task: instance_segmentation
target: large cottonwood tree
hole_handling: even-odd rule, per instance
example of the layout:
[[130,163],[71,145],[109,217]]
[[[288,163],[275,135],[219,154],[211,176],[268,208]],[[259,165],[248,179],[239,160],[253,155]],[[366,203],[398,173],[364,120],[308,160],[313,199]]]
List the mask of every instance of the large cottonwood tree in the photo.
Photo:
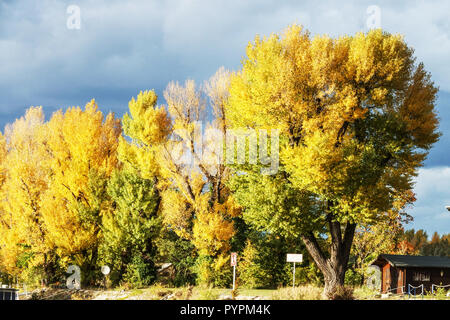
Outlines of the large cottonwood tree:
[[54,248],[47,243],[47,234],[42,215],[42,196],[47,190],[51,175],[51,171],[46,160],[48,157],[43,147],[45,141],[44,126],[44,115],[41,107],[31,107],[26,112],[25,116],[6,126],[5,135],[2,140],[3,144],[1,149],[2,165],[2,184],[1,193],[2,197],[0,213],[0,232],[2,236],[0,242],[0,262],[5,270],[16,276],[20,275],[24,276],[22,267],[42,267],[44,281],[51,280],[54,272]]
[[46,230],[48,243],[56,247],[59,256],[66,262],[74,262],[81,267],[84,277],[83,282],[93,282],[92,274],[97,266],[98,248],[101,237],[101,216],[109,210],[109,200],[106,189],[107,181],[118,165],[117,152],[118,142],[121,131],[120,120],[111,112],[105,117],[94,100],[86,104],[84,110],[78,107],[72,107],[63,112],[58,110],[45,125],[46,138],[43,146],[47,154],[46,161],[51,169],[51,174],[48,188],[41,198],[42,202],[41,211]]
[[[292,25],[280,35],[276,34],[263,38],[257,37],[248,46],[242,69],[232,77],[229,100],[225,113],[228,126],[280,130],[280,170],[276,175],[263,177],[255,170],[247,170],[247,175],[238,174],[234,184],[237,197],[246,210],[244,216],[260,227],[272,232],[288,232],[301,238],[325,278],[325,295],[330,296],[342,286],[356,227],[360,225],[376,225],[413,187],[412,181],[432,145],[439,138],[437,118],[434,107],[437,90],[421,63],[416,63],[412,50],[401,37],[378,30],[335,38],[327,36],[312,36],[300,26]],[[329,245],[319,245],[324,238]]]

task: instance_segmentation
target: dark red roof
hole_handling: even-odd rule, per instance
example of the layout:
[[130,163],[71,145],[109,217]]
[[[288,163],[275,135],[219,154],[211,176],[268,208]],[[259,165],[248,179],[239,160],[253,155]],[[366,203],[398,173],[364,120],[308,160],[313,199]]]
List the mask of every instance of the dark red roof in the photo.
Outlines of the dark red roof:
[[450,268],[450,257],[430,256],[421,256],[401,255],[381,254],[373,264],[374,265],[379,265],[386,261],[395,267],[421,267],[444,268]]

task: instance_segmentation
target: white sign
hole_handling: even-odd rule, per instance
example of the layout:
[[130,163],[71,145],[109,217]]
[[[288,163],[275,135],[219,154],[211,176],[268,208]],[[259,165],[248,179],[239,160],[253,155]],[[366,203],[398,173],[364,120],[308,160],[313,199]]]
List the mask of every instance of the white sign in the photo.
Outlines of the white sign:
[[101,269],[102,274],[107,275],[110,273],[110,267],[106,265],[104,266],[102,266]]
[[302,254],[287,254],[287,262],[296,262],[301,263],[302,261]]

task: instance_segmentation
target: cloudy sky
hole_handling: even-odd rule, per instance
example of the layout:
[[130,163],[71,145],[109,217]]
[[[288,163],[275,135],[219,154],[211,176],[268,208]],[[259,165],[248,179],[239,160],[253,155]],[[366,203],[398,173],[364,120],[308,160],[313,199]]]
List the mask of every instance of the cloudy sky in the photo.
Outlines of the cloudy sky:
[[[0,0],[0,127],[23,114],[28,106],[43,105],[48,117],[55,109],[84,104],[94,97],[103,111],[115,111],[120,117],[126,110],[128,100],[142,89],[155,89],[159,94],[170,80],[184,81],[187,77],[203,82],[221,66],[236,70],[240,65],[246,44],[257,34],[266,35],[281,30],[289,24],[296,22],[304,25],[314,34],[327,34],[334,36],[364,31],[375,21],[371,6],[379,7],[381,27],[390,32],[403,34],[408,44],[414,47],[418,60],[424,62],[440,89],[437,107],[441,121],[442,138],[434,147],[418,177],[415,190],[418,200],[410,212],[416,219],[408,228],[423,228],[431,235],[434,231],[450,233],[450,214],[443,208],[450,203],[450,157],[446,154],[450,143],[450,61],[450,1],[365,1],[241,0],[171,0],[165,1],[147,0],[120,1],[116,0]],[[67,28],[73,25],[73,11],[67,12],[72,4],[80,9],[80,28]]]

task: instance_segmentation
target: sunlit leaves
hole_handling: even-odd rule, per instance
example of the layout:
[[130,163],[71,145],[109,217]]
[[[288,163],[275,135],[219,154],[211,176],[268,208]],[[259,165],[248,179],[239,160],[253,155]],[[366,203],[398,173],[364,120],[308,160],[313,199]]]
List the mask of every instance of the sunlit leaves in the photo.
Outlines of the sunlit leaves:
[[388,211],[401,194],[412,188],[412,178],[423,160],[427,150],[438,139],[437,120],[434,105],[437,90],[421,64],[415,64],[413,52],[399,35],[392,35],[378,30],[333,39],[327,36],[312,36],[300,26],[292,25],[280,35],[274,34],[265,38],[256,37],[248,46],[242,70],[232,76],[229,102],[226,109],[228,124],[233,127],[263,127],[281,128],[283,137],[280,152],[280,161],[288,175],[286,182],[291,183],[294,188],[313,193],[320,199],[330,201],[337,220],[367,223],[373,222],[380,213]]

